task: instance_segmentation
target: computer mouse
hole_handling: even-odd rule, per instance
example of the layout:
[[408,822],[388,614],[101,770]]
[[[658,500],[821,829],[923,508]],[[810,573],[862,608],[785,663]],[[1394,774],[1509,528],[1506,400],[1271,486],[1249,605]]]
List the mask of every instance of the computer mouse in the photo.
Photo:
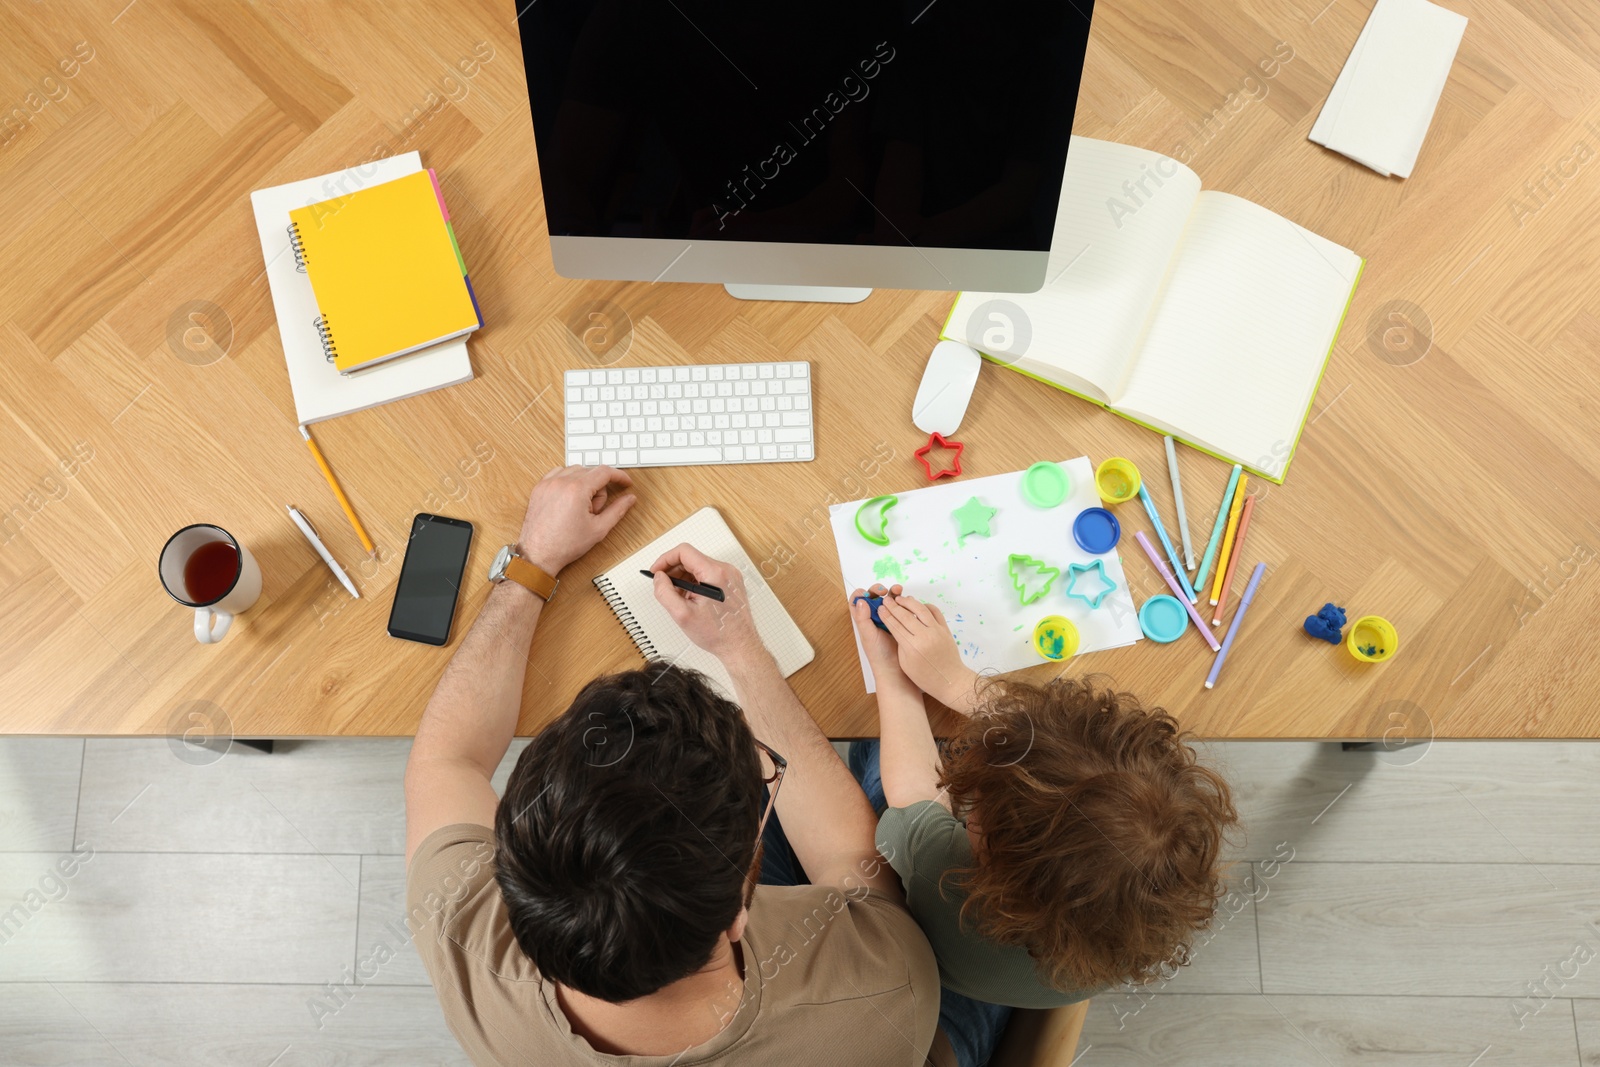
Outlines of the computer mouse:
[[912,420],[915,426],[926,433],[953,434],[958,428],[964,416],[981,367],[981,357],[976,350],[960,342],[945,340],[935,345],[929,357],[913,403]]

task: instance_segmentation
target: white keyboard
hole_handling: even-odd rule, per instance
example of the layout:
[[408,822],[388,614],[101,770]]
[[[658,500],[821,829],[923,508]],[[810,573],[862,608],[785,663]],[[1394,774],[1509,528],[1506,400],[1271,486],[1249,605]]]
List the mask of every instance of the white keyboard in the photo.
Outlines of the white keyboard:
[[814,458],[811,377],[806,361],[570,370],[564,372],[566,463],[570,465],[633,467],[677,465],[808,461]]

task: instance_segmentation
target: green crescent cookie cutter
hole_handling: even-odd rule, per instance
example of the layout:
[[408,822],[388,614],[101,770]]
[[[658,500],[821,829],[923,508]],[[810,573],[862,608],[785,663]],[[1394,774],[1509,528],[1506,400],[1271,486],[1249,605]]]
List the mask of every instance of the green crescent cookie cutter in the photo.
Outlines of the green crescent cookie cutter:
[[[862,537],[872,543],[881,546],[889,546],[888,526],[886,513],[898,503],[898,498],[895,494],[869,498],[858,508],[854,518],[855,528]],[[877,510],[877,515],[880,521],[877,533],[870,533],[862,526],[862,515],[876,505],[880,505]]]
[[[1058,569],[1048,566],[1043,562],[1025,554],[1010,554],[1008,558],[1008,568],[1015,591],[1019,594],[1020,602],[1024,607],[1042,598],[1048,592],[1059,573]],[[1045,576],[1044,586],[1032,595],[1028,596],[1026,580],[1018,571],[1023,567],[1033,567],[1038,574]]]

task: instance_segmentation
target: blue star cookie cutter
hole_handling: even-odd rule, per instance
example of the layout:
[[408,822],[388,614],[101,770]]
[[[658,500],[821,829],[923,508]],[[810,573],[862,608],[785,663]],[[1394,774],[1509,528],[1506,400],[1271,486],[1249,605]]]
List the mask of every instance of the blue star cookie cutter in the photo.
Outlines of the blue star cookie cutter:
[[[1067,596],[1083,601],[1092,609],[1097,609],[1108,595],[1117,589],[1117,584],[1106,574],[1102,560],[1097,559],[1088,564],[1073,563],[1068,565],[1068,579],[1065,589]],[[1077,591],[1079,579],[1090,572],[1097,572],[1102,588],[1092,596],[1086,595]]]

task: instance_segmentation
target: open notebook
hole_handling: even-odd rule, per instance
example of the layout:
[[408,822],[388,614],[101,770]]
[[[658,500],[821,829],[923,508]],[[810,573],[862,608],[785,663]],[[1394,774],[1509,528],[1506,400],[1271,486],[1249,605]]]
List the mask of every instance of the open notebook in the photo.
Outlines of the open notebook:
[[1281,483],[1364,263],[1358,255],[1260,206],[1230,194],[1203,190],[1197,174],[1158,152],[1074,135],[1071,142],[1044,288],[1033,294],[962,292],[940,336],[966,343],[993,359]]
[[706,673],[727,697],[735,699],[732,681],[718,659],[693,644],[655,599],[651,579],[640,574],[667,550],[681,543],[689,543],[708,556],[737,566],[743,576],[753,618],[765,646],[772,653],[784,678],[812,661],[814,650],[777,598],[718,511],[711,507],[705,507],[592,581],[641,653],[648,659],[661,659]]

